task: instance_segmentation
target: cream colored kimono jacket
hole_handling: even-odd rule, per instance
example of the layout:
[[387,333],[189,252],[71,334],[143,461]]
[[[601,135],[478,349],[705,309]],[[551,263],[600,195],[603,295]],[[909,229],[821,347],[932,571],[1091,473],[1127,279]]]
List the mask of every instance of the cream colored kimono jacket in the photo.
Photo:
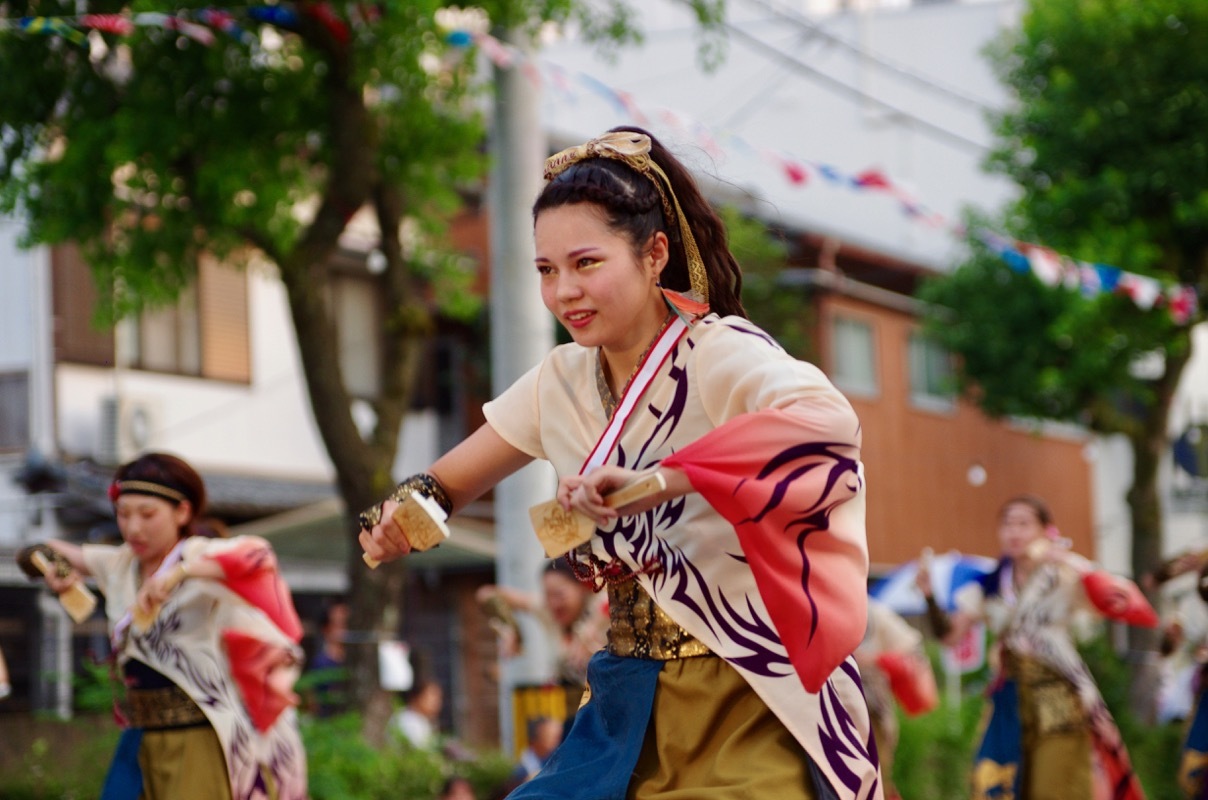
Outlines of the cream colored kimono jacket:
[[[860,641],[866,621],[867,550],[864,529],[864,482],[859,460],[860,426],[848,402],[817,368],[788,356],[769,336],[745,319],[711,315],[695,323],[659,369],[606,462],[637,470],[663,462],[685,470],[697,491],[639,515],[618,520],[591,540],[594,553],[605,561],[618,560],[636,571],[655,559],[662,569],[638,575],[643,587],[674,621],[734,666],[795,737],[839,798],[881,797],[870,722],[852,652]],[[608,422],[597,386],[598,351],[570,344],[560,346],[483,410],[490,425],[509,443],[533,457],[550,461],[559,475],[577,474]]]
[[[270,771],[276,781],[279,800],[304,800],[308,796],[305,756],[293,707],[269,713],[276,717],[266,730],[259,730],[248,709],[249,695],[236,682],[229,650],[231,634],[264,644],[264,649],[289,654],[300,665],[301,649],[272,616],[219,579],[189,578],[182,582],[163,604],[154,622],[144,631],[129,623],[128,612],[138,595],[137,562],[133,552],[124,545],[84,545],[82,557],[106,599],[106,613],[111,633],[120,626],[118,665],[134,658],[160,673],[184,690],[203,711],[222,743],[234,800],[266,798],[260,770]],[[183,554],[185,562],[202,555],[217,557],[254,543],[248,537],[209,539],[197,537],[185,540]],[[289,627],[297,620],[291,604],[284,610]],[[275,560],[262,564],[275,575]],[[265,542],[262,552],[272,556]],[[210,780],[214,776],[198,776],[198,780]],[[277,697],[277,706],[289,702]],[[292,685],[287,675],[282,680]]]

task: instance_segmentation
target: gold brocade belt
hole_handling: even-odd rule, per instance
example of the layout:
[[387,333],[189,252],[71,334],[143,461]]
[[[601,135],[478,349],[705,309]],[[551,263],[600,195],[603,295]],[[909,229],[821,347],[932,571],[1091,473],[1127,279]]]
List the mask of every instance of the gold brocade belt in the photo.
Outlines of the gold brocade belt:
[[127,689],[125,704],[128,718],[133,727],[149,729],[180,728],[208,724],[208,720],[202,710],[183,690],[176,686],[148,689]]
[[679,626],[658,606],[636,580],[608,584],[610,625],[607,649],[610,654],[617,656],[663,661],[714,654],[706,645]]
[[1075,686],[1054,668],[1032,657],[1020,655],[1004,647],[1004,669],[1007,675],[1015,679],[1020,700],[1019,711],[1025,738],[1072,732],[1085,729],[1087,724],[1087,716]]

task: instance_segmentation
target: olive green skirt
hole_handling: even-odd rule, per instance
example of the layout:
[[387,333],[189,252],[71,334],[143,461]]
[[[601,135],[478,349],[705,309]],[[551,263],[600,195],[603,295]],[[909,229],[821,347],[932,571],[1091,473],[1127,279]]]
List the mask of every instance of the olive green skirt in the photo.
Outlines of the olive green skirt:
[[140,800],[232,800],[231,784],[220,740],[213,728],[207,724],[192,727],[144,731],[138,757],[143,783]]
[[816,800],[807,755],[793,736],[734,668],[719,657],[681,658],[665,662],[657,680],[653,710],[627,795],[630,800]]

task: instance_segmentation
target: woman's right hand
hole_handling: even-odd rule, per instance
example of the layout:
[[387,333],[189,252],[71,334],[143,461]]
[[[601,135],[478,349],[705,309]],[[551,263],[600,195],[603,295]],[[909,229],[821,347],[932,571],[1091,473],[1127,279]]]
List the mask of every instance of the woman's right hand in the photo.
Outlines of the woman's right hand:
[[358,536],[359,542],[366,555],[380,562],[393,561],[408,554],[412,548],[402,530],[393,519],[393,511],[400,504],[393,500],[387,500],[382,503],[380,521],[367,530],[362,528]]
[[932,580],[928,567],[920,560],[915,576],[915,585],[925,598],[931,598],[933,591]]
[[66,576],[60,576],[56,570],[52,570],[44,576],[47,585],[57,596],[68,590],[74,585],[80,581],[81,577],[77,570],[72,569]]

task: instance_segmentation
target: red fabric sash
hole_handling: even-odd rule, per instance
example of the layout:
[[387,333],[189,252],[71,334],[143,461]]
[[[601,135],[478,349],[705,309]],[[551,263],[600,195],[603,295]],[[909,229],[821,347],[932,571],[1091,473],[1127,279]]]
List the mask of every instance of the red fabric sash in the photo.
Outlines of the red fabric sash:
[[255,637],[236,630],[225,630],[222,636],[231,666],[232,676],[241,693],[245,707],[254,726],[261,732],[269,730],[285,709],[298,704],[299,698],[291,689],[297,673],[289,668],[295,663],[293,657],[285,648],[269,644]]
[[1125,578],[1116,576],[1100,569],[1084,574],[1082,578],[1084,590],[1092,603],[1103,615],[1111,619],[1123,621],[1135,626],[1152,628],[1158,626],[1159,618],[1152,606],[1134,582]]
[[[237,630],[224,630],[222,634],[233,676],[253,724],[262,732],[271,728],[283,710],[298,703],[300,698],[291,690],[296,674],[293,655],[285,648],[261,640]],[[295,642],[300,642],[303,630],[288,587],[278,571],[275,553],[266,542],[256,537],[246,537],[210,556],[223,568],[225,585],[251,605],[263,611],[285,635]]]
[[226,586],[250,604],[264,611],[281,630],[296,643],[301,641],[303,630],[287,584],[278,572],[275,554],[267,543],[255,537],[248,537],[244,540],[211,556],[224,570]]
[[863,482],[859,462],[859,430],[835,431],[845,419],[857,424],[849,411],[841,416],[828,409],[794,410],[768,409],[734,418],[662,461],[662,465],[684,471],[696,491],[733,525],[772,620],[805,690],[815,693],[861,642],[867,615],[866,587],[868,562],[862,513],[834,515],[837,509],[857,496]]

